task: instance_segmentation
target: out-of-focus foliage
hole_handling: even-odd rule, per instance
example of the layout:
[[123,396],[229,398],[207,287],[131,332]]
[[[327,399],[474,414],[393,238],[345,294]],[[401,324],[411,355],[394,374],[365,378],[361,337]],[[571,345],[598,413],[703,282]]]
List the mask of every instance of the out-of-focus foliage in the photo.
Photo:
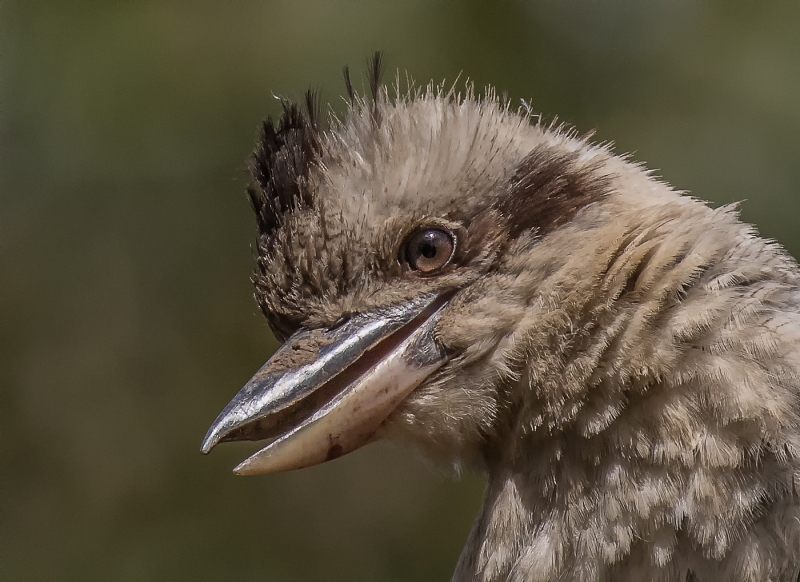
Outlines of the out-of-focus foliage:
[[340,71],[346,62],[357,72],[373,49],[387,51],[390,81],[396,68],[406,69],[419,82],[472,78],[478,87],[489,83],[548,118],[558,118],[632,153],[677,187],[718,203],[745,200],[744,217],[797,253],[800,248],[796,225],[800,208],[800,4],[787,2],[677,1],[329,1],[127,1],[117,2],[7,0],[0,4],[0,283],[0,437],[0,580],[98,580],[443,580],[449,576],[480,500],[483,480],[474,475],[454,482],[407,452],[379,444],[327,465],[284,475],[236,479],[229,470],[252,446],[225,446],[206,459],[198,454],[199,441],[217,412],[276,346],[251,299],[253,221],[244,197],[245,163],[260,118],[279,109],[273,94],[298,97],[309,84],[323,89],[336,111],[342,111]]

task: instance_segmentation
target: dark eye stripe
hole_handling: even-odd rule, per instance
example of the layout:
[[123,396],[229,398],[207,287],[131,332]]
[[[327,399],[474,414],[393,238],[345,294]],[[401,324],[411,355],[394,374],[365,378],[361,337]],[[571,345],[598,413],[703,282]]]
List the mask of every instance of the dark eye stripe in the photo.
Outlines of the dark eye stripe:
[[445,230],[429,228],[416,231],[407,238],[404,247],[403,258],[411,269],[424,273],[431,273],[447,265],[452,257],[455,244],[453,235]]

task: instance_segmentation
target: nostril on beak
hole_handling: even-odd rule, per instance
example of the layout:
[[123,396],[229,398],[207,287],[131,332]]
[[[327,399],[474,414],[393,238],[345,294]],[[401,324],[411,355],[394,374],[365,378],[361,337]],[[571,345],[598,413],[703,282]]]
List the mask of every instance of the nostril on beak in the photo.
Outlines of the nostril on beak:
[[327,329],[327,331],[333,331],[337,329],[348,322],[352,317],[352,312],[345,312],[330,326]]

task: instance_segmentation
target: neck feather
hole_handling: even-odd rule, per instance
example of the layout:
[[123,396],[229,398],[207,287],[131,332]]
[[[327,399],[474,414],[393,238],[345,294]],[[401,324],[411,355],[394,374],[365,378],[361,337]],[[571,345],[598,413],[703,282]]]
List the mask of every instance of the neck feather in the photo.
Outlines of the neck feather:
[[797,267],[780,249],[756,237],[729,212],[683,205],[674,216],[658,216],[650,226],[618,239],[619,250],[599,249],[598,255],[613,256],[613,261],[583,266],[578,273],[556,272],[558,287],[543,279],[538,290],[551,300],[534,302],[519,329],[513,361],[521,362],[506,378],[510,404],[501,438],[488,456],[489,481],[485,501],[458,566],[454,580],[566,581],[675,580],[718,581],[788,580],[800,559],[800,507],[795,482],[800,483],[800,317]]

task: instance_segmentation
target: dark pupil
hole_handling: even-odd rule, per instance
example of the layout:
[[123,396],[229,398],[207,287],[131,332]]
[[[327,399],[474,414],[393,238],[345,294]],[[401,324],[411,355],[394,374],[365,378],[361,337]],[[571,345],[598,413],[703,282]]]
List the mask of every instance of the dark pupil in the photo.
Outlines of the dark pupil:
[[433,242],[428,240],[421,243],[420,252],[424,257],[430,259],[434,257],[437,253],[437,249]]

